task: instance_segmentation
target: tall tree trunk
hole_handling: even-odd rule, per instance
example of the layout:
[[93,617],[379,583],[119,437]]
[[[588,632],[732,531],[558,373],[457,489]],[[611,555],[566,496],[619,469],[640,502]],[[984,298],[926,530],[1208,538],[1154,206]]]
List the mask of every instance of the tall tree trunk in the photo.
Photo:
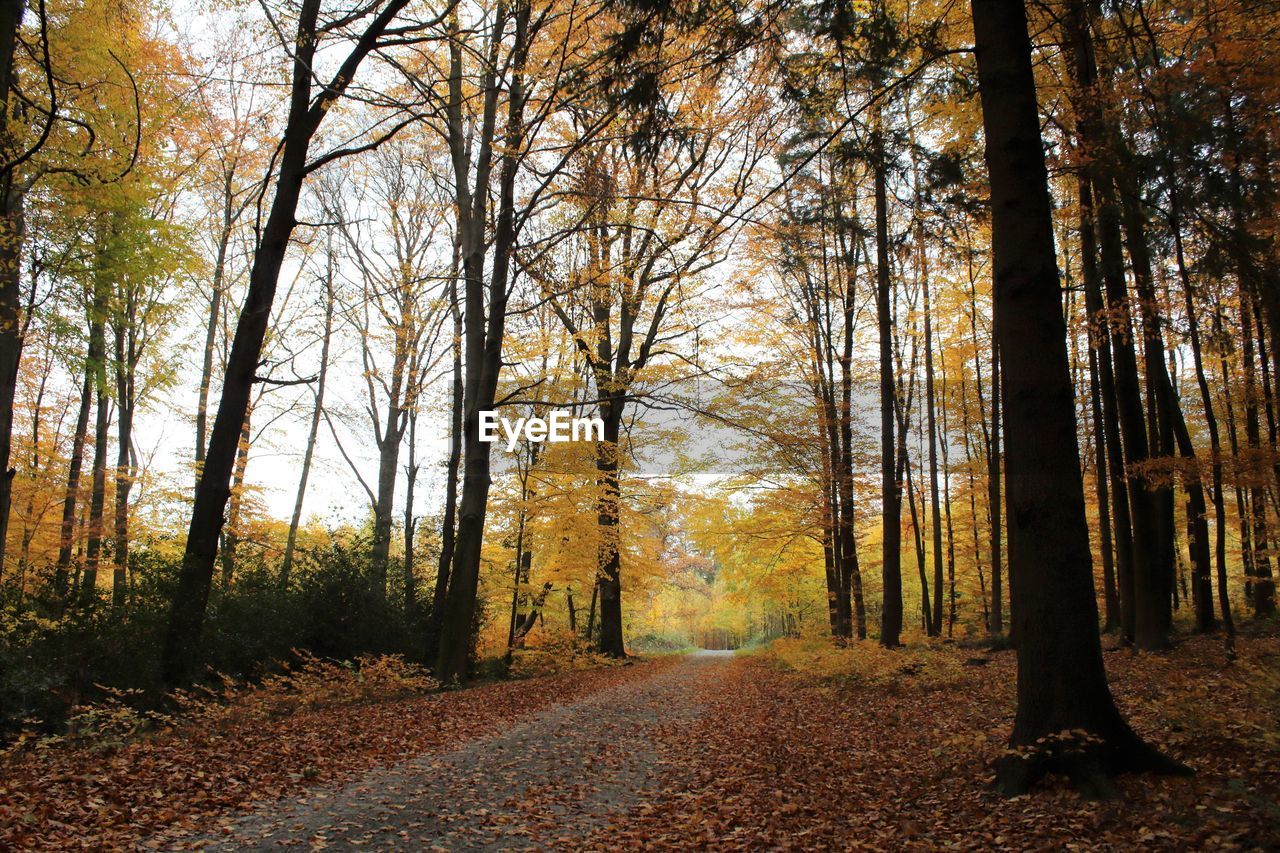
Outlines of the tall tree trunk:
[[[20,287],[21,252],[25,237],[24,192],[16,187],[12,173],[0,176],[0,573],[4,565],[15,468],[11,466],[13,415],[20,362],[24,343]],[[14,25],[21,19],[23,4],[7,2],[0,13],[0,41],[5,39],[10,67],[12,62],[13,33],[7,30],[11,15],[15,16]],[[0,94],[5,99],[0,104],[0,112],[8,112],[9,69],[0,69],[5,85]],[[7,122],[0,120],[0,143],[7,142]],[[9,156],[5,145],[0,151],[0,156]]]
[[889,648],[899,646],[903,614],[901,570],[901,483],[897,476],[895,429],[896,388],[893,347],[893,327],[887,217],[887,166],[879,124],[880,118],[877,107],[873,140],[876,250],[877,254],[877,315],[880,367],[882,538],[882,583],[883,593],[880,643]]
[[224,586],[229,586],[233,580],[237,564],[239,540],[242,532],[242,519],[243,495],[251,446],[251,427],[253,406],[251,403],[246,411],[236,452],[226,523],[224,531],[221,554],[222,568],[222,582]]
[[289,584],[296,543],[311,466],[323,411],[331,340],[334,302],[332,278],[332,260],[326,278],[326,297],[320,365],[316,382],[315,399],[299,481],[278,580],[281,589],[287,588]]
[[[135,475],[132,463],[132,434],[135,406],[134,372],[135,362],[132,344],[122,321],[115,331],[117,414],[118,443],[115,482],[112,603],[115,608],[123,607],[126,598],[129,549],[129,499]],[[130,309],[122,320],[132,322],[133,313]]]
[[1102,292],[1101,274],[1098,265],[1092,186],[1086,176],[1081,175],[1078,181],[1081,211],[1080,226],[1084,288],[1092,353],[1097,365],[1097,393],[1100,403],[1095,413],[1095,424],[1099,425],[1098,446],[1105,449],[1107,478],[1110,492],[1116,560],[1115,605],[1117,622],[1108,617],[1108,626],[1119,626],[1126,641],[1132,643],[1133,613],[1134,543],[1125,463],[1120,431],[1110,337],[1111,333]]
[[[1115,152],[1108,150],[1105,120],[1103,116],[1088,11],[1083,2],[1073,2],[1068,7],[1067,34],[1071,47],[1071,66],[1079,117],[1076,131],[1085,157],[1085,170],[1097,199],[1097,226],[1099,230],[1102,277],[1106,293],[1105,316],[1109,324],[1120,429],[1122,434],[1124,455],[1128,470],[1148,461],[1150,454],[1146,421],[1144,417],[1128,292],[1125,277],[1119,205],[1109,163]],[[1133,538],[1132,637],[1138,649],[1160,649],[1168,646],[1168,629],[1161,615],[1169,592],[1166,580],[1171,570],[1169,566],[1162,566],[1156,502],[1152,493],[1141,483],[1128,487]],[[1120,590],[1122,599],[1130,592],[1123,577]]]
[[81,388],[76,421],[72,438],[72,446],[60,527],[59,548],[54,579],[54,591],[59,600],[65,600],[68,594],[76,518],[81,476],[89,415],[93,399],[92,388],[93,365],[86,360],[84,378]]
[[952,638],[957,615],[957,593],[955,579],[956,558],[955,551],[955,536],[952,513],[949,451],[951,439],[948,418],[948,388],[945,352],[940,363],[943,392],[941,396],[941,456],[943,479],[944,512],[947,538],[947,574],[948,598],[947,635]]
[[[1221,439],[1213,400],[1204,365],[1198,317],[1196,313],[1195,290],[1186,265],[1182,242],[1180,197],[1171,175],[1169,184],[1170,194],[1170,225],[1174,238],[1175,256],[1182,286],[1195,373],[1205,419],[1210,438],[1212,488],[1211,493],[1215,517],[1215,532],[1214,553],[1219,606],[1229,645],[1233,647],[1235,632],[1228,592],[1226,558],[1226,528],[1227,522],[1223,480]],[[1197,596],[1196,626],[1199,631],[1210,631],[1215,623],[1207,577]],[[1203,599],[1207,604],[1207,608],[1201,605]]]
[[[486,245],[482,197],[488,195],[487,160],[482,156],[476,196],[479,215],[474,210],[460,226],[465,287],[465,325],[464,464],[457,534],[435,672],[441,681],[461,680],[467,676],[488,494],[491,484],[489,444],[479,441],[479,415],[493,407],[502,361],[511,255],[516,236],[514,184],[523,142],[524,84],[520,72],[510,79],[507,120],[500,167],[497,220],[493,241],[487,312],[484,283]],[[528,53],[529,2],[521,0],[515,13],[511,68],[522,69]],[[461,121],[450,121],[455,180],[462,184],[468,175]],[[450,101],[461,110],[461,72],[451,74]],[[486,87],[486,125],[491,124],[491,104],[497,104],[492,80]],[[506,25],[500,14],[495,22],[493,51]],[[460,56],[454,53],[453,66],[460,67]]]
[[[943,611],[943,585],[944,581],[941,506],[939,491],[936,406],[932,322],[928,270],[923,268],[921,281],[923,295],[925,347],[926,396],[932,536],[933,558],[934,569],[932,619],[927,632],[932,636],[940,636],[942,631]],[[924,263],[923,234],[921,230],[921,263]]]
[[[1002,459],[1002,429],[1003,425],[1002,400],[1004,393],[1002,382],[1002,368],[999,342],[993,333],[992,344],[991,412],[990,441],[987,449],[988,469],[988,497],[990,517],[991,586],[989,632],[993,636],[998,636],[1004,632],[1002,568],[1003,570],[1003,503],[1001,495]],[[998,309],[993,298],[993,322]]]
[[215,256],[209,311],[207,318],[201,377],[198,391],[194,455],[197,485],[206,454],[206,447],[208,428],[208,401],[213,372],[213,365],[226,276],[227,258],[235,220],[233,186],[235,170],[233,163],[224,176],[222,221]]
[[[1267,616],[1275,610],[1275,589],[1268,552],[1269,536],[1266,514],[1266,485],[1259,484],[1270,477],[1259,472],[1252,472],[1250,477],[1253,481],[1249,488],[1250,494],[1253,580],[1252,599],[1255,615]],[[1242,358],[1244,377],[1244,413],[1246,445],[1251,454],[1257,454],[1261,449],[1261,438],[1252,315],[1249,296],[1242,293],[1241,306],[1241,320]]]
[[[1000,788],[1006,794],[1021,794],[1046,770],[1066,770],[1077,787],[1091,793],[1110,793],[1109,775],[1126,770],[1180,770],[1138,738],[1117,711],[1107,685],[1100,646],[1068,354],[1054,244],[1051,207],[1023,0],[972,0],[975,43],[991,193],[997,345],[1001,353],[1009,501],[1009,530],[1013,631],[1017,639],[1018,676],[1017,711],[1010,746],[1018,752],[1000,759],[997,769]],[[1099,740],[1076,749],[1044,750],[1035,746],[1042,738],[1080,729]]]
[[842,310],[843,332],[840,365],[839,453],[838,464],[839,477],[840,549],[841,558],[839,591],[846,631],[845,636],[850,636],[855,632],[858,639],[866,639],[867,633],[865,605],[861,573],[858,559],[855,529],[855,507],[853,473],[854,468],[852,428],[852,361],[854,337],[854,273],[850,271],[844,289]]
[[620,571],[620,544],[618,535],[620,506],[618,471],[620,426],[622,410],[622,399],[607,399],[602,400],[601,415],[604,425],[604,440],[596,444],[597,485],[601,492],[598,501],[598,534],[600,538],[597,562],[598,585],[600,590],[600,634],[598,649],[604,655],[620,658],[625,656],[622,625]]
[[[24,342],[21,318],[20,269],[25,230],[24,202],[27,189],[15,174],[15,165],[0,171],[0,574],[4,567],[13,482],[17,472],[11,465],[13,418],[19,367]],[[14,83],[14,59],[26,4],[17,0],[6,0],[0,7],[0,157],[9,162],[17,152],[9,124],[11,110],[10,93]]]
[[446,465],[445,496],[441,527],[441,546],[426,631],[425,653],[427,661],[434,661],[437,654],[455,542],[458,484],[463,435],[463,402],[464,396],[462,362],[463,320],[457,292],[457,258],[456,254],[450,282],[451,310],[454,324],[451,403],[450,408],[450,436],[449,453]]
[[405,467],[406,489],[403,522],[403,582],[404,612],[408,618],[412,619],[417,615],[418,601],[415,544],[416,525],[415,510],[415,499],[416,483],[420,466],[417,458],[416,445],[417,410],[415,406],[408,414],[408,460]]
[[310,143],[334,101],[342,96],[367,54],[380,44],[381,37],[409,0],[390,0],[374,14],[318,101],[312,101],[313,65],[318,35],[319,0],[302,0],[298,14],[288,113],[281,145],[275,193],[260,233],[249,277],[248,290],[228,357],[221,397],[196,491],[183,561],[173,599],[162,658],[162,676],[169,685],[184,681],[194,669],[199,655],[199,644],[235,458],[267,329],[280,271],[296,222],[296,211],[308,166]]
[[96,398],[96,412],[94,430],[94,448],[91,471],[91,484],[88,512],[84,570],[80,591],[81,600],[88,603],[96,599],[98,574],[102,543],[110,411],[110,399],[107,386],[107,361],[105,333],[109,283],[106,279],[103,256],[105,251],[100,244],[98,251],[98,268],[94,271],[91,296],[88,356],[93,378],[93,393]]

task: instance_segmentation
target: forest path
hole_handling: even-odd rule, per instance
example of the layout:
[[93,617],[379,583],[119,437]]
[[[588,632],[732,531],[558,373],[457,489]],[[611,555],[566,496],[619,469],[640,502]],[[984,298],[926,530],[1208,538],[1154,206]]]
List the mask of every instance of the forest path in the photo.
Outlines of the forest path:
[[201,847],[210,850],[275,849],[282,846],[378,849],[492,849],[573,847],[646,801],[646,796],[671,781],[660,735],[665,728],[687,724],[701,716],[703,688],[726,678],[734,653],[702,651],[640,680],[630,681],[544,711],[502,733],[465,743],[452,751],[428,754],[369,772],[345,785],[308,789],[297,799],[260,804]]

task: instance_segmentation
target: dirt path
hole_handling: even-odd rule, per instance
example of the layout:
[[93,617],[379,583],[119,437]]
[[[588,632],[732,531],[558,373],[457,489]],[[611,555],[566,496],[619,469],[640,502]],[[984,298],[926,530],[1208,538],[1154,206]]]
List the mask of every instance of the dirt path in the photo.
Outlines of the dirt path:
[[664,764],[661,730],[698,719],[703,710],[699,697],[707,686],[724,678],[731,668],[732,653],[702,652],[639,681],[628,682],[541,713],[499,735],[472,741],[452,751],[427,755],[369,773],[338,788],[312,788],[297,799],[261,805],[230,824],[218,836],[204,839],[204,849],[272,849],[282,846],[389,849],[492,849],[570,847],[609,827],[610,821],[640,806],[649,792],[669,784],[671,768]]

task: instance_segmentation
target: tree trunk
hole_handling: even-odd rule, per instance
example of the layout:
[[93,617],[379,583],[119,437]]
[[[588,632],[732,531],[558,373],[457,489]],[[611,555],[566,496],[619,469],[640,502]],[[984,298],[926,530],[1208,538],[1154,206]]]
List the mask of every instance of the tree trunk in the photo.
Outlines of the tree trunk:
[[[24,342],[21,318],[20,269],[25,232],[24,199],[27,190],[16,178],[13,165],[0,172],[0,574],[4,567],[13,482],[17,470],[10,465],[12,446],[13,414],[19,367]],[[14,142],[9,127],[11,108],[10,95],[14,82],[14,59],[26,4],[9,0],[0,5],[0,153],[6,160],[10,159]]]
[[[928,273],[926,268],[922,273],[922,282],[925,336],[925,358],[927,419],[933,562],[934,569],[932,619],[927,632],[932,636],[940,636],[942,631],[944,570],[943,566],[942,519],[938,472],[938,432],[936,412],[935,379],[933,359],[933,342],[931,308]],[[924,253],[920,251],[922,262]]]
[[877,251],[877,319],[879,335],[881,439],[882,549],[882,581],[883,593],[880,643],[887,648],[899,646],[902,622],[901,539],[901,484],[897,476],[895,429],[896,386],[892,340],[893,334],[887,215],[887,170],[877,110],[873,140],[876,247]]
[[[1266,616],[1275,611],[1275,589],[1268,552],[1269,536],[1266,514],[1266,488],[1256,483],[1266,475],[1255,472],[1250,476],[1254,481],[1250,489],[1253,584],[1251,589],[1255,616]],[[1248,296],[1243,294],[1241,309],[1242,360],[1244,371],[1244,412],[1246,447],[1255,455],[1261,448],[1261,441],[1252,314]]]
[[136,363],[124,324],[133,322],[132,311],[128,311],[115,331],[117,412],[118,441],[115,486],[112,601],[115,608],[123,607],[126,598],[129,549],[129,500],[135,474],[132,462],[132,434],[135,406],[134,372]]
[[77,417],[73,434],[66,490],[61,519],[58,556],[55,570],[54,591],[59,600],[65,600],[68,594],[77,508],[79,497],[81,475],[90,408],[93,400],[92,387],[92,365],[86,361],[84,378],[81,388]]
[[87,603],[96,599],[98,574],[102,543],[110,409],[110,398],[108,394],[105,340],[105,330],[109,286],[101,258],[103,250],[99,245],[99,269],[94,271],[91,296],[88,358],[93,378],[93,391],[97,401],[94,431],[94,449],[91,472],[91,487],[88,511],[84,570],[80,591],[81,600]]
[[[1229,645],[1233,646],[1235,633],[1228,592],[1226,558],[1226,518],[1220,435],[1214,404],[1204,365],[1198,318],[1196,312],[1194,288],[1185,262],[1181,232],[1180,196],[1171,177],[1170,182],[1170,227],[1173,232],[1175,253],[1183,292],[1195,373],[1209,436],[1212,467],[1212,486],[1211,493],[1215,516],[1215,536],[1214,551],[1219,606]],[[1211,630],[1215,623],[1212,602],[1208,603],[1207,612],[1200,605],[1201,598],[1209,598],[1210,590],[1206,587],[1201,589],[1197,601],[1196,625],[1199,631]]]
[[281,146],[275,193],[260,233],[249,277],[248,290],[227,361],[222,394],[196,491],[182,566],[173,599],[163,652],[162,675],[167,684],[182,682],[193,672],[199,655],[199,645],[233,468],[267,329],[280,271],[296,222],[296,211],[305,177],[310,143],[333,102],[344,94],[365,56],[377,46],[384,32],[408,1],[390,0],[373,17],[319,100],[312,103],[313,58],[316,52],[320,0],[303,0],[298,16],[288,115]]
[[198,392],[194,457],[196,464],[196,479],[197,485],[206,454],[206,445],[208,429],[208,400],[212,379],[214,354],[216,347],[218,326],[221,313],[228,253],[234,222],[233,194],[234,162],[224,176],[223,191],[223,215],[214,262],[212,286],[203,355],[201,378]]
[[458,488],[458,479],[461,457],[463,433],[463,383],[462,360],[463,322],[457,294],[457,259],[456,254],[450,282],[451,309],[454,322],[451,407],[450,411],[450,446],[446,467],[445,496],[441,532],[441,547],[426,630],[425,654],[428,661],[434,661],[439,651],[439,642],[455,541]]
[[[1109,324],[1120,429],[1122,435],[1124,456],[1128,470],[1147,461],[1151,453],[1143,410],[1128,292],[1125,278],[1120,216],[1113,176],[1108,165],[1115,152],[1108,150],[1087,9],[1083,2],[1073,2],[1068,9],[1068,36],[1071,46],[1071,66],[1079,116],[1077,132],[1086,160],[1084,167],[1093,191],[1097,193],[1097,225],[1099,229],[1102,276],[1106,293],[1105,316]],[[1133,539],[1132,585],[1122,575],[1120,589],[1125,618],[1133,612],[1132,637],[1138,649],[1160,649],[1168,646],[1168,630],[1162,615],[1162,599],[1167,599],[1169,567],[1160,565],[1161,552],[1156,500],[1140,482],[1128,488]]]
[[[506,129],[500,168],[497,220],[493,241],[487,316],[484,283],[486,244],[482,198],[489,193],[486,158],[481,156],[475,203],[479,209],[459,216],[465,286],[465,323],[464,464],[458,528],[435,673],[444,682],[464,679],[467,675],[488,494],[491,483],[489,445],[479,441],[479,412],[492,410],[502,361],[511,255],[516,236],[514,187],[523,138],[524,86],[520,73],[511,76]],[[528,50],[529,3],[521,2],[516,13],[511,60],[514,69],[522,69]],[[468,175],[460,118],[449,122],[455,179],[461,187]],[[461,77],[451,71],[451,110],[461,110]],[[497,103],[493,80],[487,84],[485,125],[492,125],[491,103]],[[506,23],[497,15],[494,32],[494,51]],[[451,61],[455,69],[460,66],[460,55],[454,51]]]
[[[1172,770],[1180,768],[1141,741],[1118,713],[1107,686],[1100,646],[1068,354],[1054,244],[1051,206],[1023,0],[972,0],[975,43],[991,193],[995,299],[995,336],[1001,356],[1009,501],[1009,535],[1013,630],[1017,640],[1018,677],[1017,712],[1010,747],[1020,752],[998,760],[998,784],[1005,794],[1021,794],[1048,769],[1068,772],[1076,786],[1087,793],[1110,794],[1109,775],[1127,770]],[[1071,744],[1043,740],[1081,729],[1099,741]]]
[[597,443],[596,456],[597,482],[600,493],[598,501],[598,532],[600,539],[598,546],[597,571],[600,594],[600,632],[598,651],[604,655],[617,658],[626,657],[622,629],[619,524],[620,500],[618,475],[620,422],[622,413],[622,401],[616,398],[602,400],[601,415],[604,425],[604,440]]
[[223,537],[221,556],[222,564],[222,582],[224,587],[230,585],[234,577],[237,560],[242,518],[243,494],[251,445],[251,429],[253,406],[251,403],[246,411],[236,452],[227,517]]
[[[1002,474],[1002,412],[1001,407],[1004,390],[1002,384],[1002,369],[999,342],[993,334],[992,347],[991,414],[990,442],[987,449],[988,467],[988,496],[990,517],[991,587],[990,620],[987,628],[991,636],[1000,636],[1004,631],[1002,574],[1003,564],[1003,509],[1001,480]],[[993,323],[998,308],[993,297]]]
[[278,584],[282,590],[288,587],[307,485],[323,411],[331,339],[334,302],[332,282],[332,261],[326,279],[326,296],[323,334],[320,363],[315,394],[315,401],[292,515],[279,575]]

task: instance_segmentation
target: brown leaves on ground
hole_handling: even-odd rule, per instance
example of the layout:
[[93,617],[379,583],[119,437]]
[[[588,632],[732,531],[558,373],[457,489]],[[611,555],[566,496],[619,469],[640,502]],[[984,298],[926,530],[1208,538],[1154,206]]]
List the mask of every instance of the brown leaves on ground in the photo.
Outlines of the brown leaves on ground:
[[[296,810],[303,785],[337,782],[360,775],[384,809],[410,809],[403,838],[463,839],[480,830],[544,848],[778,849],[1268,849],[1280,846],[1280,638],[1242,637],[1237,661],[1227,664],[1216,638],[1191,638],[1166,655],[1106,654],[1117,702],[1141,734],[1198,771],[1192,779],[1126,777],[1118,780],[1121,800],[1086,802],[1057,779],[1015,800],[1000,799],[990,787],[992,761],[1001,753],[1012,722],[1015,677],[1013,652],[979,653],[943,645],[886,651],[864,642],[840,650],[822,642],[783,642],[764,654],[585,671],[401,700],[295,709],[287,716],[224,712],[215,724],[185,727],[105,754],[68,746],[10,756],[0,773],[0,847],[169,846],[185,831],[232,824],[251,802],[285,796],[267,815]],[[347,803],[376,836],[385,818]],[[384,672],[382,683],[399,690],[402,677]],[[381,770],[414,755],[428,758]],[[447,749],[454,758],[434,766]]]
[[738,660],[729,676],[703,685],[706,712],[694,723],[669,727],[665,734],[671,782],[660,795],[597,841],[601,847],[752,849],[861,848],[1064,849],[1271,849],[1280,844],[1280,673],[1276,638],[1241,639],[1241,659],[1228,666],[1216,638],[1192,638],[1170,654],[1134,656],[1125,651],[1108,652],[1107,662],[1117,700],[1139,732],[1198,771],[1190,780],[1135,776],[1119,779],[1120,800],[1085,802],[1059,779],[1011,801],[999,798],[990,788],[991,764],[1005,746],[1014,707],[1014,653],[978,655],[948,646],[924,651],[883,651],[867,643],[840,650],[823,643],[785,643],[766,654]]
[[[0,848],[92,848],[132,846],[158,832],[207,826],[212,818],[257,801],[293,793],[303,786],[334,781],[373,767],[440,750],[502,730],[546,708],[592,694],[615,684],[651,673],[660,663],[568,673],[546,678],[507,682],[407,699],[356,704],[325,701],[284,706],[278,685],[240,695],[222,710],[199,713],[170,732],[132,742],[110,752],[73,745],[15,751],[6,756],[0,771]],[[402,678],[383,677],[384,683],[400,686]]]

